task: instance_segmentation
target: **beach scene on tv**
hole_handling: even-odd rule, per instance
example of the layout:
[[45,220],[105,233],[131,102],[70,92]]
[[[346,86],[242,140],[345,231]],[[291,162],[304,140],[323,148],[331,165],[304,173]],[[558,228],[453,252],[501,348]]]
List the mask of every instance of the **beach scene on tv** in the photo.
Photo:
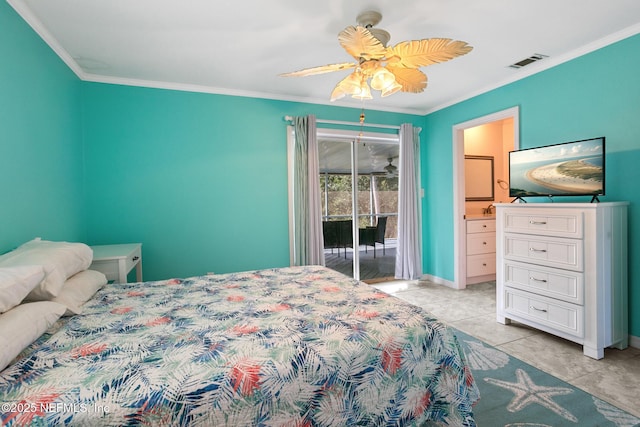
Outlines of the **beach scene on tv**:
[[604,186],[603,166],[604,142],[603,138],[593,139],[518,151],[510,152],[510,197],[539,196],[582,195],[598,195],[603,194]]

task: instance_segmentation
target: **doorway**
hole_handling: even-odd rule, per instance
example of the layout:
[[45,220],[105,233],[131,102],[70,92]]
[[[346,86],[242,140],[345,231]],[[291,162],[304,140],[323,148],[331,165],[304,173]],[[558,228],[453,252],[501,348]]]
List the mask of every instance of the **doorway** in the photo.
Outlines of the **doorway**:
[[397,240],[399,140],[398,134],[364,133],[318,129],[318,143],[323,229],[326,266],[356,279],[371,283],[393,279],[395,272],[395,253]]
[[[508,151],[516,150],[520,147],[519,134],[519,107],[516,106],[508,109],[462,123],[453,126],[453,179],[454,201],[454,288],[463,289],[467,287],[467,252],[466,217],[468,209],[475,214],[476,208],[480,214],[483,209],[487,209],[493,202],[507,202],[511,200],[496,192],[498,199],[495,195],[492,201],[485,201],[481,202],[487,207],[481,207],[479,202],[468,204],[466,199],[465,176],[465,154],[479,154],[478,147],[471,148],[467,143],[467,152],[465,152],[465,135],[468,143],[470,134],[480,127],[494,124],[498,126],[502,123],[509,123],[509,126],[502,127],[506,130],[502,138],[497,138],[491,144],[499,145],[498,149],[492,146],[491,150],[501,150],[498,156],[500,162],[495,169],[500,173],[494,174],[492,185],[504,190],[505,183],[508,190]],[[507,146],[512,148],[505,149],[503,144],[504,140],[508,140]]]

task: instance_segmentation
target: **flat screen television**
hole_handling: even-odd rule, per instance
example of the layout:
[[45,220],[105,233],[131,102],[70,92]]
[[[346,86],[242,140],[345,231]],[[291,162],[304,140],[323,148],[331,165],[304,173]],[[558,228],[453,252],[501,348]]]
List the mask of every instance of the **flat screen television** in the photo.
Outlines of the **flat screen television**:
[[605,194],[605,137],[594,138],[514,151],[509,153],[509,196],[518,198],[540,196],[584,196],[589,195],[595,198]]

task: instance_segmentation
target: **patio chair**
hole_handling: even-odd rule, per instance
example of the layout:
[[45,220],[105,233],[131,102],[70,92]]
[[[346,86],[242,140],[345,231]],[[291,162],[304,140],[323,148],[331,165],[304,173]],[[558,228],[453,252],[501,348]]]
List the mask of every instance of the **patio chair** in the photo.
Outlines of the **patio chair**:
[[379,243],[383,245],[383,256],[385,253],[385,237],[387,217],[383,216],[378,218],[377,225],[374,227],[366,227],[365,229],[361,229],[359,234],[360,238],[360,244],[365,245],[365,251],[367,254],[367,246],[373,246],[374,250],[374,259],[376,256],[376,243]]
[[324,248],[326,249],[331,248],[333,254],[333,248],[337,248],[339,254],[342,247],[345,251],[344,255],[346,259],[346,247],[352,247],[352,220],[339,220],[337,221],[323,221],[323,226]]

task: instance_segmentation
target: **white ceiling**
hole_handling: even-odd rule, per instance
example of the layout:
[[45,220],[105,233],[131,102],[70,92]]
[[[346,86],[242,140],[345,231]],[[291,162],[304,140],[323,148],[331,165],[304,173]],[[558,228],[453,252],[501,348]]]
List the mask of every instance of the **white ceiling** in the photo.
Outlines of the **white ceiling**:
[[[7,0],[18,12],[83,80],[327,104],[334,85],[351,71],[344,71],[305,77],[279,77],[278,74],[320,65],[351,61],[351,57],[338,44],[337,35],[345,26],[357,24],[356,17],[360,12],[373,9],[384,14],[378,27],[391,33],[391,46],[403,40],[443,37],[466,41],[475,48],[471,53],[451,61],[422,68],[429,78],[428,88],[421,94],[398,93],[383,99],[376,95],[365,106],[369,109],[424,114],[516,80],[640,32],[640,0],[323,0],[315,1],[293,0],[89,0]],[[534,54],[549,55],[546,59],[517,70],[507,66]],[[332,105],[361,107],[361,102],[344,97]]]

